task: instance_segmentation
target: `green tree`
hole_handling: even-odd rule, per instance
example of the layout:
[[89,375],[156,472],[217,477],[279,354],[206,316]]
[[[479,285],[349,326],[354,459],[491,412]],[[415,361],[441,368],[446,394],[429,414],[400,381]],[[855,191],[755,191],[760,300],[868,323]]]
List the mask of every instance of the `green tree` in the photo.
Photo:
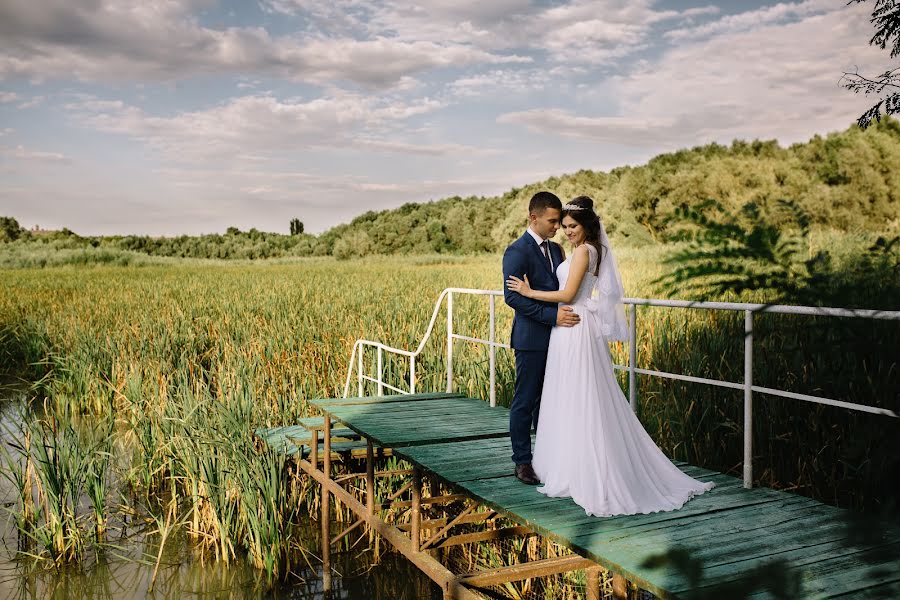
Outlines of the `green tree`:
[[304,233],[304,224],[297,218],[293,218],[290,222],[290,233],[292,236],[299,235]]
[[22,235],[23,230],[16,219],[12,217],[0,217],[0,241],[7,242],[16,240]]

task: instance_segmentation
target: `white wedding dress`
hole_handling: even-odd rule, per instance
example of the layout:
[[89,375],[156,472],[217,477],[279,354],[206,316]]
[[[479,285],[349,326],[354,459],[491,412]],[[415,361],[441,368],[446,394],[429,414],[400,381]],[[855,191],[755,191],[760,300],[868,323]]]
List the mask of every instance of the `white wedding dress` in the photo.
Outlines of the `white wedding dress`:
[[[575,327],[554,327],[550,339],[532,466],[543,484],[537,491],[552,497],[570,497],[590,515],[601,516],[658,512],[678,509],[691,498],[712,488],[714,484],[697,481],[683,473],[664,455],[644,429],[628,403],[615,377],[603,322],[597,311],[597,278],[593,275],[597,259],[597,250],[589,244],[590,264],[574,300],[570,303],[582,319]],[[565,287],[570,267],[570,258],[557,267],[560,291]]]

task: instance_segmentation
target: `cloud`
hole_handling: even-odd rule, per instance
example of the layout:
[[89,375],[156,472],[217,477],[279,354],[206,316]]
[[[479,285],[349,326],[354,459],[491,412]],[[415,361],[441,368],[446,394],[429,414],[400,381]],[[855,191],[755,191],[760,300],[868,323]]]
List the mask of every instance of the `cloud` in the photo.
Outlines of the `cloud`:
[[468,145],[448,143],[434,144],[428,144],[410,143],[397,141],[359,138],[353,141],[354,147],[397,153],[416,155],[441,156],[452,155],[485,156],[500,154],[498,150],[475,147]]
[[40,96],[35,96],[17,105],[17,108],[22,109],[26,109],[35,107],[41,105],[46,100],[46,96],[38,95]]
[[545,55],[557,62],[598,64],[645,48],[653,25],[666,20],[682,20],[690,23],[694,18],[719,13],[719,8],[712,6],[697,7],[680,11],[655,9],[656,0],[576,0],[548,5],[527,0],[462,0],[455,2],[440,0],[383,0],[367,3],[348,0],[326,3],[309,0],[263,0],[263,6],[271,11],[303,17],[329,36],[350,36],[410,42],[452,43],[492,52],[515,52],[510,58],[541,57]]
[[233,98],[220,106],[166,117],[150,115],[139,108],[114,100],[79,97],[64,106],[82,126],[104,132],[124,135],[142,142],[171,160],[184,161],[228,160],[247,155],[258,161],[287,152],[295,154],[306,150],[336,148],[355,151],[373,150],[422,155],[441,156],[453,154],[489,154],[489,150],[453,143],[430,144],[412,143],[392,138],[408,119],[436,111],[445,105],[440,101],[428,98],[406,101],[351,94],[307,100],[293,99],[280,100],[270,95],[255,95]]
[[0,104],[3,104],[15,102],[19,100],[19,96],[15,93],[11,92],[0,92]]
[[520,70],[499,69],[470,75],[455,80],[449,86],[451,93],[458,97],[470,98],[499,92],[508,93],[512,91],[520,94],[530,91],[546,89],[553,79],[559,78],[561,74],[551,69],[534,69]]
[[390,192],[394,192],[404,190],[404,186],[397,184],[369,183],[360,183],[358,184],[353,184],[352,188],[361,191]]
[[[883,58],[878,50],[864,45],[871,35],[866,6],[835,7],[828,14],[811,14],[796,22],[772,22],[744,32],[723,28],[720,33],[694,43],[684,43],[664,53],[661,58],[633,70],[630,74],[611,77],[597,87],[596,96],[616,98],[622,108],[617,116],[587,115],[557,108],[535,109],[505,113],[497,119],[502,123],[519,125],[543,134],[622,144],[645,144],[654,148],[680,146],[739,138],[776,138],[784,142],[800,141],[817,132],[842,129],[850,125],[867,102],[836,85],[842,68],[847,63],[878,64]],[[741,17],[740,22],[781,21],[786,9],[762,9]],[[583,102],[589,105],[593,97],[585,92]]]
[[199,75],[264,75],[314,83],[347,82],[378,89],[390,88],[410,76],[434,69],[482,63],[492,64],[528,62],[528,56],[500,55],[463,44],[443,41],[404,40],[380,36],[369,39],[315,35],[272,36],[262,27],[232,27],[221,29],[202,27],[190,11],[202,3],[183,0],[132,2],[128,0],[94,0],[90,2],[9,0],[0,4],[0,31],[5,43],[0,55],[0,79],[22,77],[36,80],[72,78],[83,81],[173,81]]
[[52,152],[35,151],[26,149],[23,145],[19,145],[14,148],[0,146],[0,155],[10,158],[22,161],[48,163],[67,164],[71,163],[71,159],[63,154]]
[[792,19],[802,18],[813,14],[831,11],[836,8],[836,3],[831,0],[807,0],[797,3],[781,3],[756,10],[726,16],[719,19],[702,25],[671,30],[665,33],[664,37],[670,41],[693,40],[703,37],[747,31],[758,29],[763,26]]
[[639,146],[653,144],[667,144],[674,143],[683,138],[686,130],[706,134],[717,126],[733,124],[734,119],[724,107],[717,107],[697,114],[684,114],[673,117],[589,117],[575,115],[568,111],[557,109],[534,109],[503,114],[497,119],[499,123],[522,125],[532,132],[605,143]]
[[542,32],[542,45],[549,53],[551,59],[557,62],[602,65],[647,48],[651,42],[650,37],[655,24],[667,21],[689,19],[718,12],[715,7],[699,7],[682,11],[654,9],[655,0],[575,0],[548,9],[540,15],[539,21]]

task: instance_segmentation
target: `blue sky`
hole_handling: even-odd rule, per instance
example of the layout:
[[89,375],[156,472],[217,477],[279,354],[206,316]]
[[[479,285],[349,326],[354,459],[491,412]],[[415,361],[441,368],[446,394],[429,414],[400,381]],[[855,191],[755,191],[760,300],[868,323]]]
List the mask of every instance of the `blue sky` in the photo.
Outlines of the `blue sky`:
[[871,102],[839,87],[840,73],[855,66],[876,73],[888,66],[888,53],[870,47],[869,5],[847,6],[844,0],[692,2],[641,0],[419,0],[335,0],[3,0],[0,9],[0,215],[15,216],[25,227],[68,228],[83,234],[191,234],[223,231],[229,226],[287,232],[290,218],[299,217],[310,232],[319,232],[363,212],[454,195],[491,195],[556,174],[642,163],[658,153],[714,141],[776,138],[784,145],[848,127]]

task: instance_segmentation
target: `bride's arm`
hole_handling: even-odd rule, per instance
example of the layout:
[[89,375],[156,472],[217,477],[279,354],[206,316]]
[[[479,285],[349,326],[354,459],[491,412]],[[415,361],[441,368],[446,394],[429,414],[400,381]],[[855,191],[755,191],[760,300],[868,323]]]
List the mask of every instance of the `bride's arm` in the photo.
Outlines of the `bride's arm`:
[[514,276],[510,276],[507,280],[507,288],[529,298],[548,302],[567,303],[573,300],[587,270],[589,261],[589,253],[585,243],[574,250],[565,289],[558,291],[540,291],[531,289],[527,277],[521,280]]

